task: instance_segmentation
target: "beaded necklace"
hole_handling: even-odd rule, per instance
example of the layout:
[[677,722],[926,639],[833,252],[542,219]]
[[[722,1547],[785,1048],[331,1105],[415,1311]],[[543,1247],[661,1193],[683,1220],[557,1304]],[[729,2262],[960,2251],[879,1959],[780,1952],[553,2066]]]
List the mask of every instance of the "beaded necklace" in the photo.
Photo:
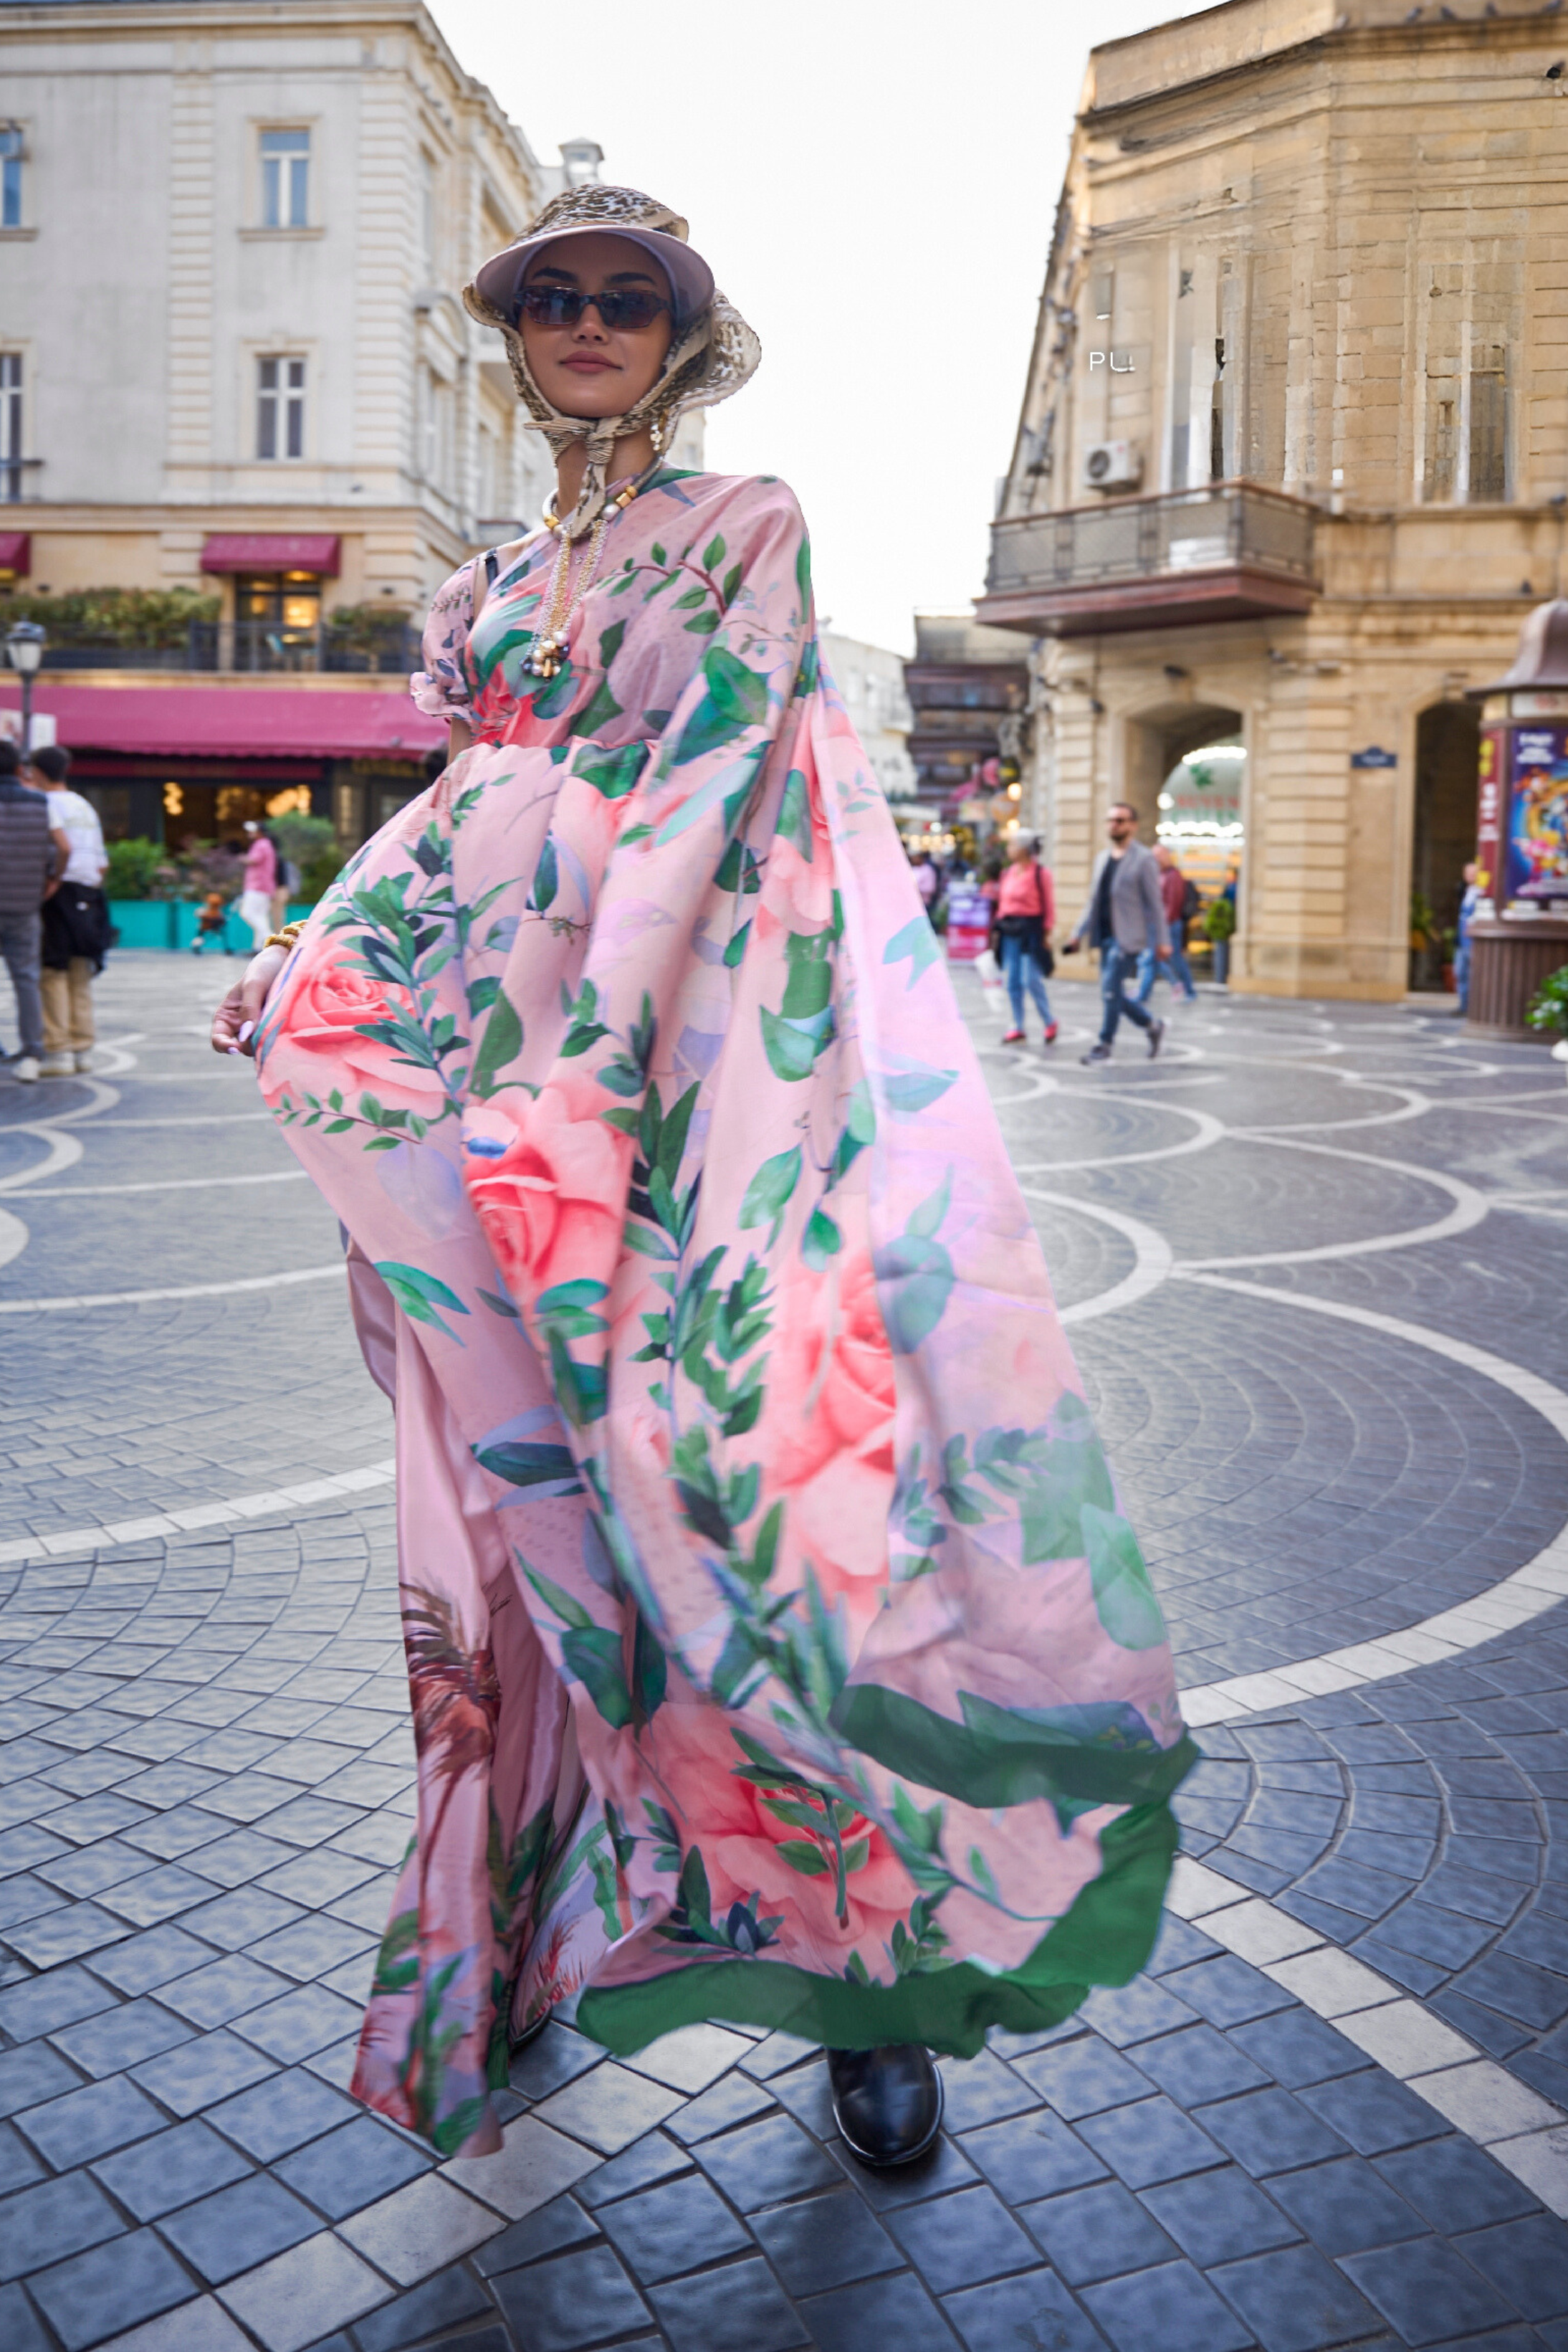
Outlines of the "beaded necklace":
[[625,509],[636,498],[643,485],[641,479],[627,485],[601,510],[594,525],[586,555],[573,582],[570,581],[571,545],[552,509],[545,514],[546,527],[559,537],[559,545],[543,602],[542,626],[536,634],[527,667],[533,676],[544,681],[555,677],[562,667],[570,623],[596,574],[606,530],[615,513]]

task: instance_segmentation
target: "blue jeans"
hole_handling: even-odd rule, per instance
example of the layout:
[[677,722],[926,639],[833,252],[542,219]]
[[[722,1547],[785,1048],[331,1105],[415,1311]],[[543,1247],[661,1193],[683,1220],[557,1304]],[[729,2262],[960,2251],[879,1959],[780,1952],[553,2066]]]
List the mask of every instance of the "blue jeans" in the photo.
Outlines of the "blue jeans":
[[1458,1009],[1462,1016],[1467,1013],[1470,970],[1471,951],[1469,940],[1458,944],[1454,963],[1455,982],[1458,1000]]
[[1111,941],[1101,948],[1101,981],[1103,998],[1103,1018],[1100,1043],[1108,1047],[1113,1044],[1119,1021],[1124,1014],[1145,1031],[1153,1025],[1153,1018],[1144,1003],[1123,994],[1124,981],[1137,970],[1141,956]]
[[[1191,1001],[1196,999],[1196,988],[1185,952],[1185,925],[1178,921],[1170,926],[1171,954],[1163,968],[1164,975]],[[1144,950],[1138,960],[1138,982],[1134,1002],[1146,1007],[1156,977],[1160,976],[1161,965],[1153,946]]]
[[40,911],[0,916],[0,956],[8,971],[15,997],[22,1054],[37,1058],[45,1052],[40,973],[42,919]]
[[1026,981],[1031,1000],[1047,1028],[1053,1022],[1041,969],[1030,950],[1030,942],[1026,938],[1003,936],[1000,940],[1003,972],[1011,1004],[1014,1027],[1022,1030],[1024,1018],[1024,995]]

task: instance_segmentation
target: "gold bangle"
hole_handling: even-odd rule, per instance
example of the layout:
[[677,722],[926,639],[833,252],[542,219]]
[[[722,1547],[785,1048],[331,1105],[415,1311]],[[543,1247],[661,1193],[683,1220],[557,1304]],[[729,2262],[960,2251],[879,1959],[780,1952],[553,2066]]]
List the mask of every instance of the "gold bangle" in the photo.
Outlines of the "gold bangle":
[[307,925],[308,919],[297,919],[270,935],[264,943],[264,950],[276,946],[280,946],[291,951]]

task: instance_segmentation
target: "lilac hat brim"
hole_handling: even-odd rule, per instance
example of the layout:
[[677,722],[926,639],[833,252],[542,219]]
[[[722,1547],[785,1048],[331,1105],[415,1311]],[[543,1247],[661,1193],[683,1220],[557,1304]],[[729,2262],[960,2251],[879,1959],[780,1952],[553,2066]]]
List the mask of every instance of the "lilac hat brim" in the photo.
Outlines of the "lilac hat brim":
[[614,235],[640,247],[657,266],[670,288],[678,322],[685,324],[699,315],[712,302],[716,283],[707,264],[683,241],[664,232],[618,221],[604,221],[561,228],[550,228],[516,242],[487,260],[476,274],[475,286],[479,294],[503,316],[515,320],[522,280],[528,263],[548,247],[564,246],[588,236]]

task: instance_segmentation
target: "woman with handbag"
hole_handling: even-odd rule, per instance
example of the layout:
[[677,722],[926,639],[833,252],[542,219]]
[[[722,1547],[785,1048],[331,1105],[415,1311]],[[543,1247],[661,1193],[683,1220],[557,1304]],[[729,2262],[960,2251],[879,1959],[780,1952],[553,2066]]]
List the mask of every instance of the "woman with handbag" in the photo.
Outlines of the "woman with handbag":
[[1043,1023],[1045,1045],[1053,1044],[1059,1033],[1045,989],[1045,978],[1052,968],[1049,940],[1054,920],[1054,897],[1051,873],[1039,862],[1035,840],[1020,835],[1014,845],[1009,865],[1002,875],[997,902],[997,930],[1005,981],[1011,1004],[1013,1026],[1003,1037],[1003,1044],[1023,1043],[1025,984]]

